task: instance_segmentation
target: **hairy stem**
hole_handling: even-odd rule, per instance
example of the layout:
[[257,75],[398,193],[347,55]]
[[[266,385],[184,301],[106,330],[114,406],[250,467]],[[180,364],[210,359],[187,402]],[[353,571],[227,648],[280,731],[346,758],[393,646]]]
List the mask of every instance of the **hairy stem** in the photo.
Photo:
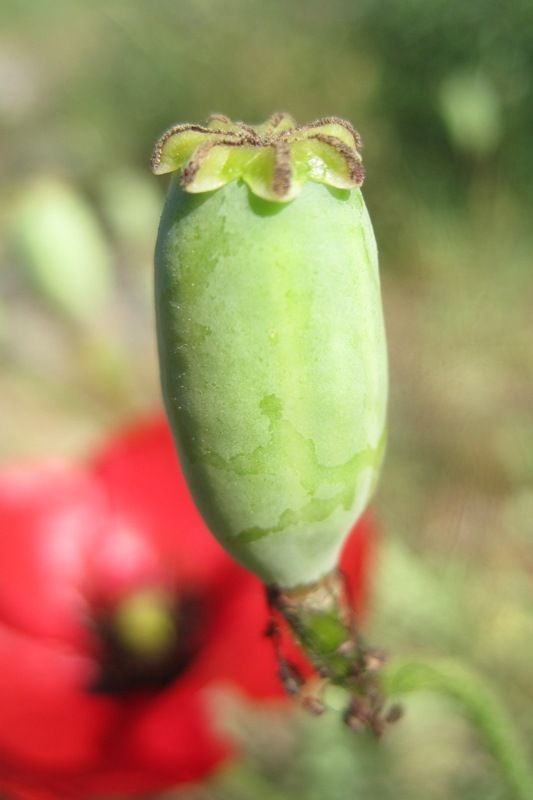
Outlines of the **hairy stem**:
[[[382,665],[379,655],[365,647],[357,631],[352,606],[348,597],[344,578],[340,572],[334,571],[312,585],[291,590],[283,590],[276,586],[267,587],[267,597],[270,608],[281,616],[288,625],[294,637],[322,680],[344,688],[349,692],[350,701],[345,713],[345,722],[353,728],[367,727],[378,736],[382,733],[385,721],[382,714],[383,699],[376,671]],[[288,691],[296,694],[300,691],[299,676],[284,659],[281,649],[278,627],[274,625],[273,635],[276,646],[281,677]],[[320,714],[320,702],[315,697],[315,702],[308,703],[308,708]]]

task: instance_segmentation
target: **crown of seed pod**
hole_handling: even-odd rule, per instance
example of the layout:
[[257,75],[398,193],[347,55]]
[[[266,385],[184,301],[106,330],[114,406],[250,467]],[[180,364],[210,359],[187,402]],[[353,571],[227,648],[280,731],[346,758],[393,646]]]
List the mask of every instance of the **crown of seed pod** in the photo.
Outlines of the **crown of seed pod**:
[[335,117],[327,117],[305,125],[297,125],[289,114],[281,112],[275,114],[264,124],[254,127],[241,122],[233,122],[223,115],[212,114],[206,125],[182,124],[171,127],[157,142],[152,159],[152,170],[158,175],[182,169],[180,185],[186,192],[197,193],[214,190],[237,178],[242,178],[254,194],[268,201],[287,202],[294,199],[308,180],[324,183],[340,189],[350,189],[363,185],[364,173],[360,152],[362,143],[358,134],[350,123]]
[[376,483],[384,447],[387,388],[386,354],[375,240],[360,189],[363,179],[360,138],[348,122],[331,117],[298,127],[289,115],[280,112],[258,127],[235,122],[216,114],[204,125],[178,124],[164,134],[155,147],[152,163],[155,174],[174,172],[160,226],[156,252],[156,310],[162,385],[167,412],[192,493],[212,532],[231,554],[267,582],[285,588],[314,582],[335,567],[344,538],[366,506]]

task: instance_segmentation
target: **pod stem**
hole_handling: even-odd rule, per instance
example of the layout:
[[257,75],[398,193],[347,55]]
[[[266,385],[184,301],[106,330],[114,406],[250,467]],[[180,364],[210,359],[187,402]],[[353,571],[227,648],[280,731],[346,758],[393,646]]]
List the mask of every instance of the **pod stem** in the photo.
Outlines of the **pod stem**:
[[511,717],[495,692],[479,675],[453,661],[436,659],[425,661],[409,661],[393,662],[383,673],[383,685],[387,696],[397,696],[416,691],[434,691],[449,697],[458,705],[476,730],[481,741],[493,757],[516,800],[531,800],[533,796],[533,770],[522,740]]
[[314,584],[289,590],[273,585],[267,587],[267,600],[273,616],[269,632],[273,639],[277,655],[281,678],[288,692],[302,696],[306,706],[315,713],[320,713],[325,709],[319,697],[306,695],[302,690],[305,682],[297,668],[283,656],[280,629],[275,617],[276,612],[287,623],[294,637],[324,684],[333,684],[344,688],[349,692],[350,700],[344,716],[346,723],[353,729],[368,728],[377,736],[381,735],[388,718],[382,714],[384,702],[377,674],[383,662],[383,655],[379,652],[365,647],[357,630],[352,605],[349,600],[346,582],[342,573],[336,569]]

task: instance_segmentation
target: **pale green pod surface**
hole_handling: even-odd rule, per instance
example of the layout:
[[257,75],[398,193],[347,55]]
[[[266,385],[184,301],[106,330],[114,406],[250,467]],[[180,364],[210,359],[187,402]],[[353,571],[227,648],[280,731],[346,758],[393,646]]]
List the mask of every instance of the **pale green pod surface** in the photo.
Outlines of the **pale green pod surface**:
[[[235,558],[268,582],[287,587],[311,583],[334,568],[345,537],[366,506],[376,483],[384,447],[387,388],[386,352],[375,240],[360,189],[363,172],[336,163],[329,173],[328,158],[348,159],[347,144],[331,154],[333,135],[309,136],[309,131],[334,122],[327,120],[301,129],[292,126],[273,141],[289,144],[270,172],[260,161],[270,154],[264,138],[228,147],[229,155],[221,171],[230,177],[216,188],[198,189],[193,180],[204,169],[201,158],[191,181],[186,166],[181,179],[173,177],[161,222],[156,251],[156,309],[162,384],[167,411],[185,472],[198,506],[212,532]],[[275,183],[283,166],[289,171],[290,185]],[[156,155],[155,171],[163,171],[164,149]],[[339,124],[343,135],[351,130],[345,123]],[[317,172],[319,158],[327,165]],[[239,158],[238,169],[230,161]]]

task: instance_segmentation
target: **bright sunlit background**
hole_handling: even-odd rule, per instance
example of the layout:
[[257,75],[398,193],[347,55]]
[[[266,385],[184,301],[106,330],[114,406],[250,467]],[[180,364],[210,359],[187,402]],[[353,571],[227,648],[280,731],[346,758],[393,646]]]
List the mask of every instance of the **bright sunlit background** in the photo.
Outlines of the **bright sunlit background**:
[[[376,506],[383,530],[368,637],[394,654],[455,656],[494,682],[533,752],[533,590],[533,81],[533,3],[515,0],[503,6],[494,0],[389,0],[305,0],[183,0],[93,0],[2,0],[0,30],[0,361],[0,448],[2,461],[55,454],[81,457],[118,426],[160,405],[151,303],[152,251],[167,180],[151,176],[148,157],[156,137],[174,121],[202,121],[215,110],[255,124],[281,108],[302,122],[333,114],[350,119],[362,133],[367,177],[364,189],[379,245],[391,367],[390,434],[388,452]],[[407,700],[408,712],[378,753],[324,721],[295,718],[289,726],[273,715],[223,703],[220,718],[248,748],[248,765],[213,788],[204,798],[331,800],[357,797],[447,800],[503,800],[508,796],[470,727],[451,705],[428,694]]]

